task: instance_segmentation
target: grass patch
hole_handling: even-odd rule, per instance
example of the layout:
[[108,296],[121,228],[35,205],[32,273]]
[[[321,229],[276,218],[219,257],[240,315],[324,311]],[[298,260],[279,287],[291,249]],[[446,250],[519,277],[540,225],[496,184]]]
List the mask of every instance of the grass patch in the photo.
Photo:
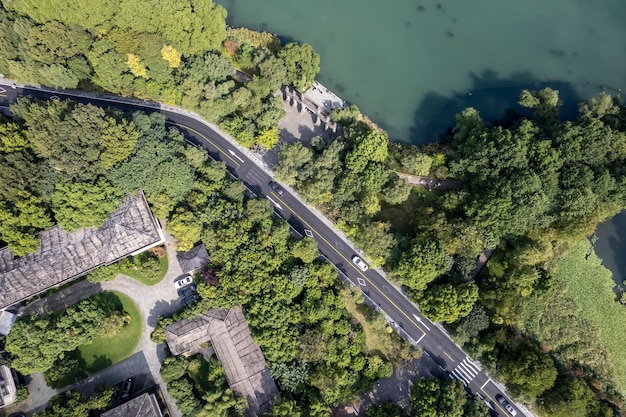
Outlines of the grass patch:
[[115,292],[105,292],[98,295],[106,297],[106,301],[109,306],[125,311],[131,321],[112,337],[97,337],[91,344],[82,346],[75,351],[66,353],[46,374],[46,382],[53,388],[62,388],[87,376],[102,370],[129,357],[134,351],[140,339],[143,325],[142,317],[137,306],[130,298],[123,294]]
[[150,286],[158,284],[165,276],[169,267],[167,256],[164,256],[159,258],[145,252],[134,257],[132,260],[127,258],[123,261],[120,272],[142,283],[142,284]]
[[345,307],[352,317],[360,323],[366,336],[366,346],[370,354],[382,354],[396,367],[400,366],[406,360],[421,357],[421,351],[414,348],[393,331],[386,321],[382,314],[377,313],[364,303],[361,294],[346,290],[351,292],[343,297]]
[[623,330],[626,326],[626,307],[615,301],[616,296],[613,288],[615,284],[612,278],[612,273],[601,264],[601,260],[595,253],[590,242],[586,240],[575,245],[566,253],[562,257],[557,264],[556,275],[564,284],[566,288],[566,296],[575,301],[580,308],[580,316],[592,322],[600,331],[599,342],[606,351],[609,363],[614,367],[616,384],[619,391],[626,392],[626,356],[624,356],[624,345]]
[[143,323],[141,315],[137,306],[128,296],[120,293],[109,293],[118,299],[121,307],[130,317],[130,322],[112,337],[97,337],[91,344],[79,348],[82,357],[86,363],[86,369],[88,373],[95,373],[130,356],[135,349],[141,336]]
[[388,222],[390,223],[393,231],[399,233],[412,235],[414,232],[414,220],[419,207],[423,205],[423,191],[414,187],[406,201],[397,205],[390,205],[386,203],[382,202],[381,210],[375,217],[376,221]]

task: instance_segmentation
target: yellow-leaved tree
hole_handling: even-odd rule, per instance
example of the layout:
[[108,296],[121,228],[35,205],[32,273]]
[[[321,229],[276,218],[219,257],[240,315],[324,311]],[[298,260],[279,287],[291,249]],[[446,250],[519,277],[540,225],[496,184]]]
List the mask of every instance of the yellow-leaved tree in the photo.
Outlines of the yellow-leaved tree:
[[127,61],[126,63],[130,70],[132,74],[138,77],[142,77],[148,79],[147,69],[141,59],[141,58],[134,54],[128,53],[127,56]]
[[180,66],[181,60],[181,55],[173,46],[169,45],[164,45],[161,51],[162,58],[167,61],[171,68],[176,68]]
[[264,148],[268,150],[274,147],[278,143],[279,137],[279,132],[277,127],[273,125],[273,127],[266,129],[261,130],[257,135],[256,139],[256,143]]

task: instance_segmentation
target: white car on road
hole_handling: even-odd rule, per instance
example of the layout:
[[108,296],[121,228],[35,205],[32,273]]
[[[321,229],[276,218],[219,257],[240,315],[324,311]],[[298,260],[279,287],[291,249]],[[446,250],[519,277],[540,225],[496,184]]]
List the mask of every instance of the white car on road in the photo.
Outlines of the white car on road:
[[189,285],[193,283],[193,278],[190,274],[186,274],[186,275],[182,277],[177,279],[174,283],[174,285],[176,289],[180,289]]
[[355,255],[352,258],[353,263],[360,269],[365,272],[366,271],[367,271],[369,267],[359,256]]

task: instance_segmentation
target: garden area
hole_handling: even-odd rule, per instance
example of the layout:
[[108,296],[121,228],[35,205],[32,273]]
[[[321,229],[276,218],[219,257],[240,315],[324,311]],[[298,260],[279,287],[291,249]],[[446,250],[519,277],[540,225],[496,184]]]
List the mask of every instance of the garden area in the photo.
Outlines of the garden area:
[[236,397],[228,385],[223,368],[217,359],[213,356],[208,363],[200,354],[187,358],[182,356],[174,357],[168,357],[164,360],[160,373],[167,385],[168,392],[176,401],[177,407],[185,417],[198,416],[226,417],[236,415],[242,415],[247,405],[245,398]]
[[131,258],[127,258],[123,260],[120,268],[120,272],[144,284],[149,286],[158,284],[166,275],[168,268],[168,261],[164,247],[157,247]]
[[91,344],[86,345],[79,347],[80,356],[85,360],[85,368],[88,374],[93,374],[111,365],[119,362],[125,359],[131,355],[135,349],[139,341],[142,330],[142,318],[139,309],[129,296],[119,293],[106,293],[115,301],[116,307],[128,317],[127,323],[114,336],[104,335],[98,335]]
[[113,264],[99,268],[89,274],[88,280],[92,282],[112,281],[118,274],[122,274],[132,278],[146,285],[150,286],[158,284],[165,276],[169,266],[165,248],[161,247],[156,247],[132,257],[128,257],[124,259],[119,263]]
[[24,316],[18,319],[6,341],[6,351],[10,354],[11,366],[24,375],[36,372],[43,372],[47,383],[54,388],[60,388],[101,370],[130,356],[137,346],[142,330],[142,317],[137,307],[129,297],[115,292],[102,292],[45,317],[33,316]]
[[131,356],[135,349],[141,336],[142,328],[142,318],[138,308],[132,300],[124,294],[113,292],[104,292],[99,295],[106,305],[106,309],[110,309],[122,313],[122,319],[124,323],[120,329],[114,333],[104,332],[96,334],[91,342],[80,346],[60,357],[49,370],[44,373],[47,384],[54,388],[61,388],[92,374],[96,373]]

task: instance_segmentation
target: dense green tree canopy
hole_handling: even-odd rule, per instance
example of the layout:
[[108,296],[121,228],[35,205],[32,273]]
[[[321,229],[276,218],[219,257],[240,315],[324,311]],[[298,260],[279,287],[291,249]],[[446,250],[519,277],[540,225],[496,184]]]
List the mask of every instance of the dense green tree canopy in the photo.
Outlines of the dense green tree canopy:
[[52,207],[57,224],[67,232],[87,227],[100,226],[108,217],[112,212],[120,206],[122,200],[122,196],[119,190],[115,188],[105,180],[101,179],[96,183],[57,183],[52,200]]
[[536,347],[528,343],[518,347],[514,350],[505,354],[501,361],[501,371],[504,378],[512,391],[527,401],[532,401],[554,385],[557,375],[557,370],[551,357],[538,351]]
[[597,400],[593,392],[585,382],[578,379],[567,377],[558,380],[554,388],[544,393],[540,401],[540,409],[546,416],[553,417],[584,417],[588,416],[595,417],[612,416],[613,412],[606,406],[601,405]]
[[279,53],[279,57],[283,59],[285,63],[286,69],[287,82],[292,85],[297,89],[302,92],[308,89],[313,83],[315,78],[319,71],[320,57],[309,44],[300,44],[293,42],[286,45]]
[[442,380],[435,378],[425,378],[416,380],[411,390],[411,404],[416,415],[422,417],[438,417],[442,416],[453,417],[460,417],[467,416],[478,417],[480,416],[485,417],[489,416],[489,410],[485,404],[477,397],[468,398],[461,382],[457,380]]
[[441,245],[436,242],[431,241],[423,244],[417,244],[413,245],[410,252],[403,253],[395,273],[404,285],[416,291],[423,291],[429,283],[448,270],[449,264],[449,256]]
[[104,109],[91,105],[86,105],[68,101],[55,101],[47,103],[38,102],[27,99],[20,99],[16,105],[12,106],[12,110],[19,119],[23,120],[27,129],[26,134],[31,145],[37,155],[46,159],[52,168],[73,180],[92,180],[109,168],[128,157],[135,147],[139,134],[134,125],[121,118],[119,114],[113,112],[109,116]]
[[603,204],[616,209],[616,203],[624,200],[624,173],[615,168],[626,160],[626,134],[614,129],[596,114],[614,114],[609,100],[601,98],[594,102],[594,111],[583,105],[577,120],[562,123],[555,119],[559,102],[557,91],[546,89],[538,93],[523,92],[521,102],[535,111],[537,121],[524,118],[508,129],[500,126],[487,127],[474,109],[468,109],[458,116],[455,137],[454,160],[451,165],[451,174],[468,183],[469,192],[464,193],[460,207],[474,223],[494,234],[496,238],[522,236],[534,229],[573,223],[588,223]]
[[451,284],[441,284],[429,286],[423,293],[419,299],[420,309],[431,320],[435,322],[444,322],[451,323],[462,317],[468,315],[471,310],[474,303],[478,298],[478,287],[472,283],[467,283],[462,285],[454,286]]

